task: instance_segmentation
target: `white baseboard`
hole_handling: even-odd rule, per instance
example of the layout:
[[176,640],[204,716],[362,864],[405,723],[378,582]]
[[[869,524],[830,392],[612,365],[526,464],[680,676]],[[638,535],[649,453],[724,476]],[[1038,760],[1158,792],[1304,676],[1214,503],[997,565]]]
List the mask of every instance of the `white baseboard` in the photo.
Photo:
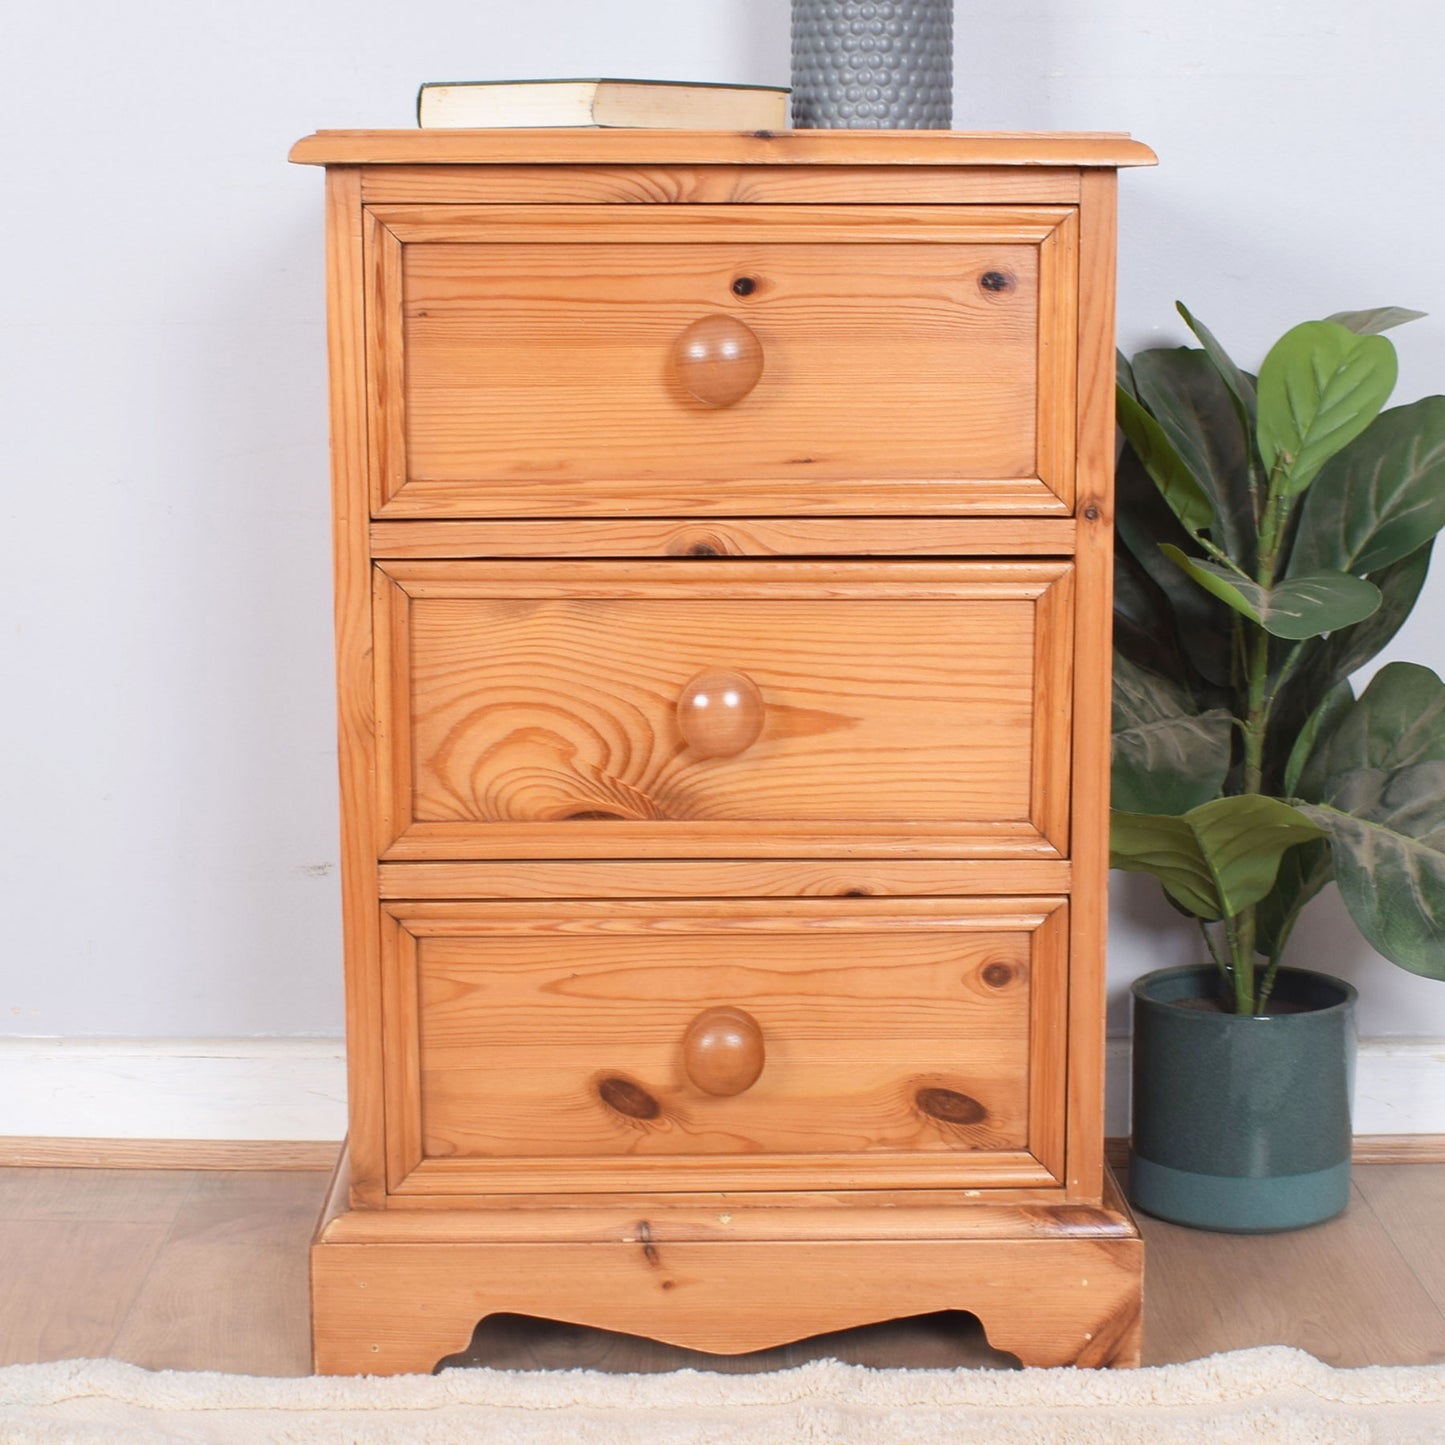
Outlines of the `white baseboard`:
[[0,1136],[236,1140],[340,1140],[346,1134],[346,1083],[344,1050],[341,1039],[46,1039],[0,1038]]
[[[1389,1038],[1359,1039],[1352,1125],[1356,1135],[1445,1135],[1445,1039]],[[1106,1074],[1106,1136],[1125,1137],[1129,1134],[1130,1040],[1123,1037],[1109,1039]]]
[[[132,1040],[0,1038],[0,1136],[99,1138],[250,1140],[339,1140],[346,1132],[344,1049],[339,1039],[273,1039]],[[1361,1039],[1357,1059],[1354,1130],[1363,1135],[1445,1134],[1445,1039]],[[1106,1134],[1116,1138],[1129,1134],[1129,1040],[1118,1037],[1108,1045]]]

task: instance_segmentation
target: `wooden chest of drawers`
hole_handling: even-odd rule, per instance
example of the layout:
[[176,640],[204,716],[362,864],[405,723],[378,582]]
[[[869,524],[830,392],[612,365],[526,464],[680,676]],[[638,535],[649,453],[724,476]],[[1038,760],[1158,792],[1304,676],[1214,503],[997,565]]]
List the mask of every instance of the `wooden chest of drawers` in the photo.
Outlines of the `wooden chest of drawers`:
[[1127,137],[899,133],[319,132],[292,157],[326,165],[350,1115],[349,1148],[312,1251],[315,1364],[323,1372],[427,1371],[490,1312],[525,1312],[730,1353],[907,1313],[964,1308],[1028,1364],[1137,1362],[1142,1247],[1103,1164],[1102,1111],[1115,167],[1153,160]]

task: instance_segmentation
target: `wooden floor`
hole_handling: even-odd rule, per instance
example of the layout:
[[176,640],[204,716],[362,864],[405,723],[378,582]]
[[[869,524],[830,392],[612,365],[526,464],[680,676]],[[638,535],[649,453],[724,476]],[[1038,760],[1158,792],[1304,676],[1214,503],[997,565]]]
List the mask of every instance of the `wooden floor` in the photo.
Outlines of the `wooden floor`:
[[[211,1172],[28,1168],[0,1170],[0,1364],[107,1355],[157,1369],[210,1369],[265,1375],[304,1374],[308,1369],[307,1241],[327,1180],[320,1172]],[[1145,1363],[1161,1363],[1262,1344],[1292,1344],[1338,1366],[1445,1362],[1445,1164],[1356,1166],[1352,1204],[1342,1218],[1310,1230],[1272,1237],[1222,1237],[1141,1219],[1147,1242]],[[495,1317],[480,1326],[469,1350],[452,1361],[513,1368],[574,1367],[640,1371],[689,1366],[751,1370],[777,1368],[822,1354],[877,1365],[939,1366],[1012,1363],[989,1350],[971,1316],[946,1315],[852,1331],[731,1361],[619,1336],[510,1317]]]

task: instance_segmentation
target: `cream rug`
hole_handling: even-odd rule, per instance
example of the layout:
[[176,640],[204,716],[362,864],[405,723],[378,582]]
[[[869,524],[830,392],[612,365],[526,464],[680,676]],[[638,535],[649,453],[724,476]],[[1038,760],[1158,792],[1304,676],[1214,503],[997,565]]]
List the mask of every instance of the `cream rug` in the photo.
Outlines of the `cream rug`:
[[1445,1366],[1334,1370],[1295,1348],[1272,1347],[1219,1355],[1193,1363],[1131,1371],[876,1370],[824,1361],[760,1376],[686,1372],[646,1375],[451,1370],[437,1377],[279,1379],[182,1372],[152,1373],[114,1361],[74,1361],[0,1369],[0,1440],[6,1445],[123,1445],[127,1442],[200,1442],[204,1445],[286,1442],[290,1445],[748,1445],[917,1445],[985,1441],[993,1445],[1203,1445],[1445,1441]]

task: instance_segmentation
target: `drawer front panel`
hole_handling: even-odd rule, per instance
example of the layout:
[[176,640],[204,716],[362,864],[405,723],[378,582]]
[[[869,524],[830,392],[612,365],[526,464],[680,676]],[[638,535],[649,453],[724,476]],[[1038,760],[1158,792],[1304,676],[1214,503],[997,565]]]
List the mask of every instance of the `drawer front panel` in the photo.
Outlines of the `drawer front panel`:
[[[1072,572],[1068,564],[527,564],[387,563],[377,571],[379,716],[383,723],[381,854],[390,858],[695,856],[768,856],[911,849],[1053,857],[1066,851]],[[721,711],[739,724],[716,737],[707,724]]]
[[446,207],[373,207],[371,217],[374,508],[384,516],[666,515],[886,511],[1067,511],[1072,486],[1073,264],[1073,208],[688,206],[637,217],[618,207]]
[[392,1189],[431,1192],[551,1187],[584,1173],[592,1189],[614,1188],[619,1178],[662,1188],[740,1188],[786,1159],[789,1179],[804,1187],[908,1180],[1051,1183],[1060,1165],[1065,909],[1059,898],[875,903],[714,903],[390,904],[386,912],[388,1057],[405,1062],[386,1081]]

